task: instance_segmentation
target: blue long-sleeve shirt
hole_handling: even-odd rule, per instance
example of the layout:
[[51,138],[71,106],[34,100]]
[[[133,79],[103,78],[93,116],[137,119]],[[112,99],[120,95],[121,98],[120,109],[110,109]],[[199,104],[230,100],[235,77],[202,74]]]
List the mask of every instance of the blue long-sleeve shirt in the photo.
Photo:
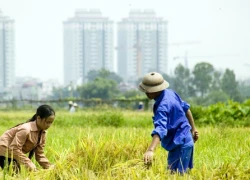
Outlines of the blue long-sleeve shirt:
[[160,137],[162,147],[167,150],[170,151],[179,146],[192,146],[193,144],[192,136],[190,134],[191,127],[186,116],[186,113],[190,106],[187,102],[183,101],[177,93],[170,89],[165,89],[155,100],[153,111],[154,112],[153,121],[155,129],[151,133],[152,136],[156,134]]

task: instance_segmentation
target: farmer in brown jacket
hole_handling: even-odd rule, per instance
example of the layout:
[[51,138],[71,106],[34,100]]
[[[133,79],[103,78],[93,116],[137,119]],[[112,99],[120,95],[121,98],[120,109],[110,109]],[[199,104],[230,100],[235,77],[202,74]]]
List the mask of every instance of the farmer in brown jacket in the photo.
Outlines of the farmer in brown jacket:
[[[54,165],[50,164],[44,153],[45,141],[46,130],[50,127],[53,122],[55,118],[55,112],[48,104],[39,106],[35,115],[29,120],[25,123],[19,124],[12,128],[6,131],[0,138],[0,165],[2,169],[6,165],[10,165],[12,161],[14,170],[17,174],[20,170],[20,164],[22,164],[30,170],[36,170],[36,165],[30,160],[35,153],[35,158],[38,163],[45,169],[47,169]],[[29,153],[29,157],[26,156],[27,153]]]

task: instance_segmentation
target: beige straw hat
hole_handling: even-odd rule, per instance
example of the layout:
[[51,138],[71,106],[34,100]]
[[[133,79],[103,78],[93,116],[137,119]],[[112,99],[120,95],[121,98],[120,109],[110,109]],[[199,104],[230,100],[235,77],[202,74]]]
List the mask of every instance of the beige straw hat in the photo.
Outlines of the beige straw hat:
[[164,79],[161,74],[160,74],[156,72],[149,72],[151,73],[147,73],[143,78],[142,82],[139,84],[138,89],[143,92],[148,93],[158,92],[163,90],[169,87],[169,83],[165,80]]
[[74,103],[71,101],[69,101],[68,104],[71,105]]

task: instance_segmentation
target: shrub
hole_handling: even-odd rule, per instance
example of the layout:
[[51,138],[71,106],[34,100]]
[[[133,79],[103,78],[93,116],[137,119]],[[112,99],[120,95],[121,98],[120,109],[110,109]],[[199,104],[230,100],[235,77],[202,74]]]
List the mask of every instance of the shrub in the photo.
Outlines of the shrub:
[[115,112],[107,111],[107,112],[99,114],[98,116],[97,114],[95,121],[94,119],[94,124],[98,125],[99,126],[108,126],[121,127],[124,123],[125,122],[123,114],[119,112]]

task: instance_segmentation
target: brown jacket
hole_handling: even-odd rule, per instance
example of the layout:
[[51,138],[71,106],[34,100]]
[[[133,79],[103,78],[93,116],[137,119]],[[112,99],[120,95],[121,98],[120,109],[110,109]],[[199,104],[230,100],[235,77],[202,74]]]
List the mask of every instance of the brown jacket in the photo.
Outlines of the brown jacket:
[[46,133],[44,130],[41,135],[40,141],[38,144],[38,138],[39,132],[35,121],[32,122],[30,122],[22,124],[16,127],[10,129],[5,132],[0,138],[0,156],[6,156],[6,151],[8,148],[8,157],[12,157],[20,163],[24,164],[26,167],[32,170],[36,168],[35,164],[28,158],[26,154],[36,147],[35,152],[35,158],[38,163],[45,169],[49,168],[50,164],[48,160],[44,154],[45,141]]

